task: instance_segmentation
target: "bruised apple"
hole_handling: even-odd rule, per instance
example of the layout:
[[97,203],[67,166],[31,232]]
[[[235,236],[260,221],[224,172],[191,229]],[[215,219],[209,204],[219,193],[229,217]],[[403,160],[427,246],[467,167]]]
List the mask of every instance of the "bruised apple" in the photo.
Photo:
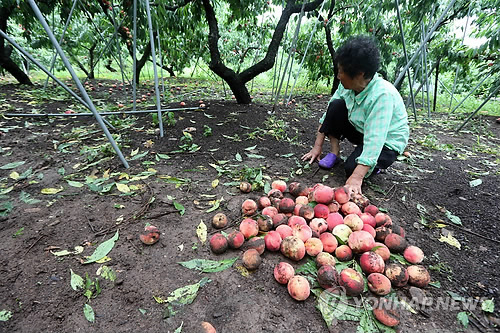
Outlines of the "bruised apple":
[[305,245],[306,253],[312,257],[316,256],[323,251],[323,244],[320,239],[315,237],[311,237],[306,241],[304,245]]
[[350,191],[344,186],[345,187],[340,187],[335,189],[334,192],[334,198],[338,203],[342,205],[346,203],[350,200]]
[[288,236],[282,240],[280,249],[283,255],[293,260],[298,261],[304,257],[306,252],[304,243],[299,237],[295,236]]
[[281,243],[282,239],[280,233],[277,231],[269,231],[264,237],[265,247],[270,251],[279,251],[281,246]]
[[289,226],[285,224],[281,225],[279,225],[276,229],[276,233],[277,231],[280,235],[282,240],[289,236],[292,236],[293,234],[292,228]]
[[250,199],[246,199],[242,204],[242,211],[243,215],[249,216],[255,214],[258,208],[257,204],[254,200]]
[[276,180],[272,182],[271,187],[272,189],[276,189],[283,193],[286,191],[287,187],[287,185],[285,181],[281,180]]
[[317,268],[318,267],[319,268],[325,265],[330,265],[335,266],[336,262],[335,257],[329,253],[325,252],[322,252],[317,255],[315,260]]
[[210,239],[209,244],[210,242],[210,247],[213,253],[218,254],[225,252],[228,246],[228,242],[226,237],[223,234],[219,233],[215,233]]
[[355,231],[349,236],[348,240],[348,244],[354,253],[362,253],[370,250],[375,246],[375,241],[373,237],[370,233],[366,231],[361,230],[359,231]]
[[261,263],[261,258],[259,252],[255,249],[249,249],[244,252],[242,260],[243,262],[244,267],[248,269],[249,270],[254,270],[258,268]]
[[330,265],[322,265],[318,270],[317,275],[317,279],[319,284],[322,288],[327,289],[334,288],[338,286],[338,280],[339,276],[337,271],[334,266]]
[[418,247],[413,245],[410,245],[404,250],[403,255],[406,260],[412,264],[418,264],[422,262],[424,258],[424,254],[422,250]]
[[349,246],[345,245],[341,245],[335,249],[335,255],[339,261],[345,262],[346,261],[350,261],[353,257],[353,253]]
[[227,216],[223,213],[218,213],[213,217],[212,222],[212,226],[217,229],[220,229],[225,227],[226,226],[227,226],[228,221]]
[[240,223],[240,227],[239,228],[241,233],[243,234],[246,239],[250,239],[249,238],[257,235],[259,231],[259,227],[257,221],[254,220],[250,218],[246,218]]
[[334,191],[331,187],[319,184],[316,184],[318,185],[314,187],[313,194],[314,201],[315,201],[319,204],[323,204],[327,205],[334,200]]
[[334,227],[340,224],[343,224],[344,222],[343,216],[340,213],[336,212],[330,212],[326,220],[328,227],[328,231],[332,231]]
[[309,297],[310,293],[310,286],[308,281],[305,277],[298,275],[293,276],[288,282],[287,287],[289,293],[291,297],[298,301],[303,301],[307,299]]
[[159,240],[160,236],[160,232],[158,228],[154,226],[150,225],[145,227],[144,232],[142,232],[139,236],[141,242],[147,245],[151,245],[156,243]]
[[397,288],[405,286],[408,282],[409,278],[409,275],[407,270],[405,267],[398,263],[389,263],[391,264],[386,265],[385,271],[385,275],[388,277],[391,282],[392,285]]
[[367,276],[368,287],[370,291],[377,295],[382,296],[389,294],[391,290],[391,283],[389,279],[384,275],[380,273],[372,273]]
[[395,303],[390,300],[386,298],[380,298],[378,302],[377,306],[375,306],[373,310],[373,314],[376,319],[386,326],[393,327],[398,325],[400,321],[400,316]]
[[381,256],[376,253],[371,251],[367,251],[362,254],[360,258],[360,265],[363,272],[367,274],[376,273],[383,273],[385,269],[385,263]]
[[256,249],[261,256],[264,253],[265,249],[265,243],[264,238],[260,237],[252,237],[247,243],[245,247],[245,250],[250,249]]
[[361,294],[364,288],[364,283],[363,276],[357,271],[351,268],[346,268],[341,271],[339,278],[339,284],[345,288],[347,295],[352,296],[357,296]]
[[274,276],[277,282],[281,284],[287,284],[291,278],[295,275],[295,272],[293,266],[286,262],[280,262],[275,266],[274,271]]
[[420,265],[412,265],[407,268],[407,270],[410,284],[419,288],[425,288],[430,282],[430,275],[426,268],[424,266]]
[[241,247],[243,244],[245,240],[245,238],[243,234],[239,231],[234,231],[230,233],[227,238],[228,242],[228,246],[233,249],[237,249]]
[[336,238],[333,234],[326,232],[321,234],[319,238],[323,245],[323,250],[324,252],[333,253],[336,249],[338,245],[338,242]]

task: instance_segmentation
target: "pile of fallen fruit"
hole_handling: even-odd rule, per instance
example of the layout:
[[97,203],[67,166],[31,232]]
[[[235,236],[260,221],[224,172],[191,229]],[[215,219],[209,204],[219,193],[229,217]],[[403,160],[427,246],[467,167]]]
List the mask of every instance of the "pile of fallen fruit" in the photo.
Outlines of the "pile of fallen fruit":
[[[296,262],[308,255],[314,258],[317,268],[317,281],[322,288],[331,292],[343,293],[354,298],[364,292],[366,281],[369,291],[378,297],[390,294],[392,288],[399,288],[408,284],[421,288],[426,287],[430,281],[430,275],[426,268],[420,264],[424,257],[423,251],[417,246],[408,244],[404,229],[392,220],[387,213],[382,212],[365,197],[361,195],[352,197],[345,187],[334,188],[321,184],[310,187],[298,182],[293,182],[288,185],[283,181],[275,180],[268,194],[257,199],[246,199],[242,204],[242,219],[238,229],[229,233],[219,232],[210,237],[210,246],[213,253],[220,254],[229,249],[238,249],[247,241],[242,258],[243,265],[249,270],[256,270],[261,262],[261,255],[266,251],[280,252],[287,258]],[[281,284],[287,285],[288,292],[296,301],[303,301],[309,297],[311,290],[310,282],[303,275],[296,275],[293,267],[290,263],[283,261],[275,266],[274,277]],[[382,297],[373,310],[374,317],[384,325],[393,327],[399,324],[399,315],[396,310],[385,304],[388,299]],[[219,213],[213,217],[212,226],[217,229],[226,227],[228,222],[225,214]],[[358,264],[353,268],[335,264],[345,262],[354,260]],[[244,192],[250,192],[250,184],[243,182],[239,188]],[[392,260],[391,255],[399,256],[402,260]]]

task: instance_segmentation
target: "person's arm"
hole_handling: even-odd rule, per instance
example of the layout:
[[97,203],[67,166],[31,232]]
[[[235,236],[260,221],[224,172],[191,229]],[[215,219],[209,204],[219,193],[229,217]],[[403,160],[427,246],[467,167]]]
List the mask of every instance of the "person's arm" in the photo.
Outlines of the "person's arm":
[[345,184],[345,185],[348,189],[352,195],[358,194],[362,194],[361,189],[361,185],[362,187],[363,180],[366,175],[370,170],[371,167],[362,164],[358,164],[354,170],[352,174],[347,180]]
[[303,155],[301,159],[304,160],[308,160],[311,165],[314,161],[319,160],[322,152],[322,146],[325,140],[325,134],[320,132],[321,124],[320,124],[318,128],[315,142],[313,148],[307,153]]

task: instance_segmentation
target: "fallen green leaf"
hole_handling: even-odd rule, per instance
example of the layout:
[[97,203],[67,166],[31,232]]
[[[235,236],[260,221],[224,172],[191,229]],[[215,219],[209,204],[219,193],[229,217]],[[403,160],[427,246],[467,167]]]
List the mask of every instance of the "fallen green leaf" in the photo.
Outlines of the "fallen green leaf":
[[467,328],[469,323],[469,318],[467,313],[463,311],[457,314],[457,320],[461,323],[464,328]]
[[458,225],[462,225],[462,223],[460,217],[453,215],[450,211],[446,210],[445,215],[446,213],[447,218],[453,223]]
[[71,268],[70,271],[71,275],[70,284],[73,290],[78,291],[76,290],[81,289],[85,287],[84,279],[79,275],[73,272]]
[[185,207],[181,204],[175,201],[173,201],[173,204],[175,208],[176,209],[180,212],[179,213],[181,216],[184,215],[185,211]]
[[199,282],[179,288],[170,293],[166,300],[169,316],[175,315],[183,306],[191,304],[195,299],[200,288],[211,281],[211,280],[204,276]]
[[73,187],[80,188],[84,186],[84,184],[80,182],[76,181],[67,180],[68,185],[69,185]]
[[494,300],[493,298],[488,300],[483,300],[481,304],[481,306],[482,310],[489,313],[493,313],[494,311]]
[[105,265],[103,265],[97,270],[96,275],[99,275],[106,279],[110,280],[111,281],[115,281],[117,276],[115,271],[111,268]]
[[318,270],[314,259],[310,258],[308,258],[307,262],[297,268],[295,271],[296,274],[309,274],[314,276],[318,276],[317,275]]
[[4,170],[13,169],[24,164],[26,162],[24,161],[20,161],[16,162],[12,162],[4,165],[0,167],[0,169]]
[[90,305],[89,304],[85,304],[83,308],[85,318],[90,322],[93,323],[95,320],[95,315],[94,311]]
[[175,333],[181,333],[182,331],[183,323],[182,321],[180,325],[174,332]]
[[21,191],[20,196],[19,194],[19,199],[25,203],[28,204],[36,204],[41,202],[42,201],[31,197],[32,196],[28,193],[24,191]]
[[117,230],[114,236],[108,240],[100,244],[96,249],[93,254],[89,257],[87,257],[87,260],[83,263],[86,264],[91,263],[101,259],[104,257],[111,251],[119,237],[119,233],[118,230]]
[[470,186],[470,187],[474,187],[478,186],[482,184],[482,180],[480,179],[477,179],[473,180],[469,182]]
[[0,322],[3,321],[8,321],[12,316],[12,312],[7,310],[0,310]]
[[232,266],[238,258],[234,258],[226,259],[220,261],[201,259],[193,259],[189,261],[181,262],[177,262],[181,265],[187,268],[192,269],[198,270],[204,272],[217,272],[222,271]]

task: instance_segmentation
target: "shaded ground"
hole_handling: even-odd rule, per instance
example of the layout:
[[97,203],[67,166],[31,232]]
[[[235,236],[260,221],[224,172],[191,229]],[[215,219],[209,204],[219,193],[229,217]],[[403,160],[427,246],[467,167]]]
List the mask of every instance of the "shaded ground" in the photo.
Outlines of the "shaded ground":
[[[241,106],[230,99],[224,100],[209,88],[187,87],[172,82],[173,94],[182,94],[187,106],[198,106],[198,98],[203,98],[207,109],[174,112],[175,126],[165,125],[165,136],[161,139],[149,115],[107,117],[116,129],[122,151],[130,163],[130,169],[124,169],[119,159],[114,156],[95,120],[89,117],[39,118],[3,117],[0,121],[0,167],[21,161],[25,163],[0,171],[0,238],[0,310],[12,311],[12,318],[0,324],[1,332],[139,332],[173,332],[182,325],[182,332],[196,332],[202,320],[211,322],[219,332],[324,332],[328,330],[312,296],[304,302],[295,302],[272,276],[273,266],[284,258],[279,254],[266,252],[258,270],[246,276],[242,275],[240,258],[230,269],[215,273],[202,273],[179,266],[178,262],[196,258],[219,259],[241,257],[242,251],[232,251],[216,256],[198,240],[196,229],[202,220],[208,227],[209,236],[215,232],[210,225],[213,214],[220,211],[230,216],[231,228],[239,224],[241,201],[262,195],[263,188],[244,195],[231,183],[262,169],[265,183],[277,179],[304,182],[310,186],[320,182],[334,187],[342,185],[345,180],[341,165],[330,171],[309,167],[298,159],[312,144],[318,119],[329,97],[297,97],[294,108],[281,108],[271,115],[272,106],[258,94],[253,105]],[[452,132],[464,119],[452,119],[445,115],[433,115],[432,120],[413,122],[409,157],[398,160],[388,172],[366,180],[363,190],[373,203],[382,208],[406,230],[408,240],[424,250],[426,257],[423,263],[430,271],[435,286],[424,291],[434,302],[431,306],[414,314],[403,309],[400,332],[493,332],[498,324],[499,291],[498,268],[500,205],[500,126],[490,117],[477,118],[459,134]],[[75,108],[66,97],[44,99],[40,89],[1,84],[2,113],[61,112]],[[212,281],[201,287],[195,301],[169,317],[165,305],[157,303],[153,296],[165,298],[175,289],[200,281],[205,276]],[[105,264],[118,274],[113,283],[95,274],[101,264],[82,265],[81,258],[92,254],[98,244],[112,237],[117,229],[120,235]],[[101,293],[88,302],[95,311],[96,321],[90,324],[84,317],[83,308],[87,298],[70,287],[70,269],[81,276],[100,280]],[[143,246],[137,236],[148,222],[162,231],[160,242],[152,246]],[[109,94],[107,84],[93,92],[97,105],[129,99],[122,91]],[[453,302],[450,291],[477,305],[470,313],[467,330],[457,320],[457,313],[464,311],[460,302]],[[356,332],[357,322],[341,322],[329,328],[331,332]],[[85,247],[82,254],[55,257],[50,251],[70,250],[79,245]],[[496,307],[493,314],[486,314],[476,302],[493,298]],[[460,243],[460,249],[438,240],[449,233]],[[409,298],[409,287],[396,290],[399,298]],[[214,204],[209,201],[223,198],[217,211],[207,212]],[[127,184],[131,193],[119,192],[115,183]],[[455,217],[461,218],[461,227],[451,223]],[[48,189],[59,189],[56,194],[42,194]],[[350,152],[350,144],[342,144],[343,151]],[[179,203],[186,209],[182,216],[179,212]],[[305,263],[305,259],[293,264],[296,268]],[[178,150],[196,150],[199,145],[197,152],[172,152]],[[172,107],[178,107],[179,96]]]

